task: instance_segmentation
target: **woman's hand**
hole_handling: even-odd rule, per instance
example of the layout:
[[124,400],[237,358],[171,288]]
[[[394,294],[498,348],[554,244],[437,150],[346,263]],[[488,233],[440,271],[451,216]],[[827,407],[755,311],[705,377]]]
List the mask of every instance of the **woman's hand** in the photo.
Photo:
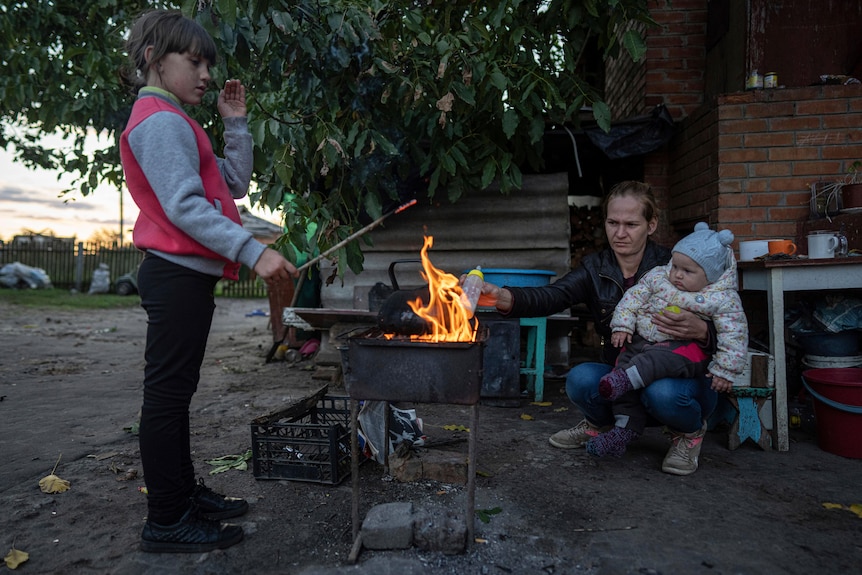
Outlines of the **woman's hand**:
[[659,332],[670,336],[674,339],[681,340],[691,340],[703,342],[707,342],[709,337],[708,323],[695,314],[686,310],[682,310],[676,312],[665,309],[660,313],[653,314],[652,321],[657,327]]
[[[512,299],[511,292],[489,282],[484,282],[481,291],[477,305],[483,307],[494,307],[500,311],[507,312],[511,310],[512,304]],[[459,284],[462,286],[467,274],[462,274],[459,279]]]
[[711,388],[718,392],[728,392],[732,390],[732,382],[719,376],[711,374],[706,375],[712,379]]
[[243,117],[247,115],[245,86],[238,80],[227,80],[224,87],[219,93],[217,106],[219,112],[223,118],[236,117]]

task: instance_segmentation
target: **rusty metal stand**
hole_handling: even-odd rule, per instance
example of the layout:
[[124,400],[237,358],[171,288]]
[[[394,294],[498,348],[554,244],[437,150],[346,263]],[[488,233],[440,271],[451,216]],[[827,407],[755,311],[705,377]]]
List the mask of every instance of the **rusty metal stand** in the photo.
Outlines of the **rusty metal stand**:
[[[465,514],[467,541],[467,546],[474,540],[475,528],[475,495],[476,473],[476,440],[478,432],[478,402],[470,405],[470,430],[468,444],[467,490]],[[352,518],[352,534],[354,541],[354,547],[361,546],[361,540],[359,510],[360,487],[359,482],[358,416],[359,410],[359,400],[351,398],[350,403],[351,462],[352,504],[351,512]],[[388,472],[388,444],[384,446],[385,452],[386,469]],[[384,436],[388,442],[388,408],[387,411],[387,423]],[[351,556],[358,556],[358,551]]]

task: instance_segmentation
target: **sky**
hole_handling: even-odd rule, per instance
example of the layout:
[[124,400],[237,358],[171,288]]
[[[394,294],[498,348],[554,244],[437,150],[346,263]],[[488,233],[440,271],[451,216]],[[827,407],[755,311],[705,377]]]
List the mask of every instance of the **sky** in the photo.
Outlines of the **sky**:
[[[0,240],[9,241],[16,235],[33,232],[60,237],[75,237],[80,241],[87,241],[95,231],[104,230],[116,233],[120,230],[120,195],[116,188],[105,186],[100,187],[86,197],[78,193],[61,196],[62,191],[71,187],[72,178],[64,175],[58,180],[59,171],[33,170],[13,161],[11,153],[0,149]],[[131,231],[139,211],[128,193],[124,188],[122,203],[124,242],[131,242]],[[253,209],[246,198],[237,203],[249,207],[253,214],[270,222],[279,223],[278,215],[265,210]]]

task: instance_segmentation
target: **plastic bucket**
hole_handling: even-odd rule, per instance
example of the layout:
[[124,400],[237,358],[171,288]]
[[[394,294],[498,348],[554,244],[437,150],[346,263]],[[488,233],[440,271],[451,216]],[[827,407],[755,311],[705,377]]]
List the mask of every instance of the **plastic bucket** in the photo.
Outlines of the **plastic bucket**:
[[556,275],[555,271],[547,270],[519,269],[513,269],[483,268],[484,281],[490,283],[500,286],[521,287],[540,287],[549,284],[552,277]]
[[862,459],[862,387],[862,368],[823,368],[803,371],[802,380],[805,388],[814,398],[814,408],[818,446],[823,450],[834,454],[850,458]]
[[862,367],[862,356],[858,355],[854,356],[836,356],[838,357],[828,356],[806,355],[802,358],[802,363],[809,368],[839,368]]

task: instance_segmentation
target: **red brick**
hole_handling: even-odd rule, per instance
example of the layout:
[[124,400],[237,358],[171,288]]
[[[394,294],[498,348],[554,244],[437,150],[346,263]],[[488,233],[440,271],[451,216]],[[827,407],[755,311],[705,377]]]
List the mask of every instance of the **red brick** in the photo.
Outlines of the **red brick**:
[[718,155],[718,162],[723,163],[765,162],[767,159],[767,154],[766,150],[760,149],[746,149],[719,150]]
[[739,193],[721,193],[719,197],[718,203],[720,207],[737,208],[748,207],[749,198],[749,194]]
[[720,179],[729,178],[746,178],[749,176],[747,167],[743,164],[732,164],[728,165],[718,165],[718,175]]
[[754,223],[755,236],[762,238],[778,238],[782,237],[791,238],[795,237],[795,221],[781,222],[769,222],[762,220]]
[[793,207],[774,207],[769,209],[769,215],[770,221],[796,221],[805,218],[810,212],[809,204],[807,201],[803,206]]
[[780,102],[778,103],[763,103],[751,104],[746,106],[746,117],[751,118],[793,117],[795,112],[794,107],[794,103],[790,102]]
[[768,126],[766,121],[762,119],[753,120],[745,119],[736,120],[722,121],[719,124],[719,133],[726,134],[760,132],[766,130]]
[[781,131],[787,131],[810,130],[820,129],[822,124],[820,116],[805,116],[803,117],[791,117],[771,118],[768,123],[770,130]]
[[731,222],[746,222],[761,221],[765,220],[768,211],[764,208],[749,208],[723,208],[722,213],[725,219],[722,221]]
[[762,163],[751,165],[751,177],[768,177],[790,175],[791,173],[791,164],[787,162],[770,162],[766,163]]
[[718,136],[718,147],[721,149],[738,148],[742,148],[743,138],[745,136],[738,134],[731,135],[722,135]]
[[727,196],[733,196],[740,195],[743,190],[742,180],[725,180],[718,181],[717,190],[720,195],[720,198]]
[[764,132],[752,133],[743,135],[745,148],[761,147],[766,148],[780,146],[790,146],[794,145],[794,137],[792,133]]
[[844,143],[841,135],[833,132],[819,131],[807,132],[797,133],[796,143],[800,146],[809,146],[807,145],[817,146],[834,145]]
[[726,120],[735,120],[744,118],[744,106],[741,104],[736,104],[734,105],[729,105],[723,106],[718,109],[718,119],[723,121]]
[[801,101],[796,104],[796,113],[799,115],[812,115],[847,113],[848,109],[846,100],[812,100],[808,101]]
[[768,191],[769,187],[768,186],[770,180],[765,178],[760,178],[758,179],[750,179],[746,182],[744,187],[746,192],[753,196],[753,194],[758,194]]
[[836,115],[824,116],[823,121],[823,129],[859,128],[862,127],[862,114],[842,114],[840,115]]
[[839,160],[848,159],[862,159],[862,146],[858,145],[845,145],[841,146],[829,146],[822,148],[822,159],[835,159]]
[[779,148],[772,148],[768,150],[768,159],[771,161],[796,160],[817,160],[820,156],[820,148],[814,147],[783,147]]
[[840,162],[830,161],[820,161],[818,162],[795,162],[793,166],[793,175],[801,176],[804,175],[820,175],[833,174],[837,173],[841,170],[841,166]]

